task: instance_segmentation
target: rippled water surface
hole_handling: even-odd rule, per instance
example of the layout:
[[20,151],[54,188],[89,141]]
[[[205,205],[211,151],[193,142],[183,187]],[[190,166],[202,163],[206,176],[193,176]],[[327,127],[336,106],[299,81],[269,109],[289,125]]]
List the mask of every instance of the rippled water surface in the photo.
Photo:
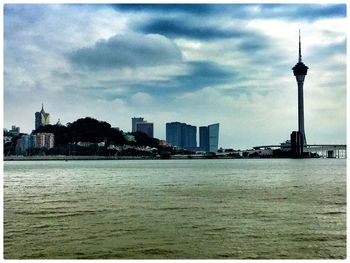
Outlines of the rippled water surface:
[[172,160],[102,161],[40,161],[4,162],[4,257],[8,259],[33,258],[165,258],[173,259],[209,258],[346,258],[346,161],[339,159],[310,159],[304,160],[256,159],[252,160]]

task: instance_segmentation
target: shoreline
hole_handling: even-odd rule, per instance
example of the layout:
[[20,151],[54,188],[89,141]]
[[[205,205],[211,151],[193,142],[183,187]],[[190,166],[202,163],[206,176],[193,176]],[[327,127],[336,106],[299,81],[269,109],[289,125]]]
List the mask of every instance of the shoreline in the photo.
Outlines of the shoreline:
[[[4,156],[3,161],[66,161],[87,160],[85,161],[94,160],[187,160],[220,159],[280,159],[324,159],[319,157],[317,158],[303,158],[281,157],[276,157],[272,156],[268,157],[237,157],[222,155],[213,156],[197,155],[173,155],[169,158],[163,158],[159,156],[72,156],[56,155],[54,156]],[[347,159],[345,158],[331,158],[334,159]]]
[[174,155],[169,158],[162,158],[158,156],[67,156],[59,155],[57,156],[7,156],[3,158],[3,161],[44,161],[42,160],[55,161],[59,160],[63,161],[84,160],[177,160],[182,159],[180,160],[187,159],[189,160],[194,159],[244,159],[242,158],[236,158],[224,156],[220,156],[208,158],[207,156],[181,155]]

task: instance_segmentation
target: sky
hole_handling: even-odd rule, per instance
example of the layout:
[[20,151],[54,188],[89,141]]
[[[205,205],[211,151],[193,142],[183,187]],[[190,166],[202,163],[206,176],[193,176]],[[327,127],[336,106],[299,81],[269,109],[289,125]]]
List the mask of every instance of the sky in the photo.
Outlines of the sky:
[[342,4],[156,4],[4,4],[4,127],[19,126],[22,132],[30,133],[34,128],[34,113],[40,110],[43,102],[45,111],[50,113],[51,125],[59,120],[63,124],[88,116],[105,121],[126,132],[131,130],[131,117],[143,117],[154,124],[154,137],[165,140],[165,123],[175,121],[184,122],[198,127],[220,122],[219,147],[239,149],[246,149],[259,145],[276,145],[290,138],[290,133],[298,128],[297,95],[297,85],[291,69],[298,62],[298,31],[301,30],[302,60],[309,68],[304,84],[305,131],[308,144],[346,144],[346,6]]

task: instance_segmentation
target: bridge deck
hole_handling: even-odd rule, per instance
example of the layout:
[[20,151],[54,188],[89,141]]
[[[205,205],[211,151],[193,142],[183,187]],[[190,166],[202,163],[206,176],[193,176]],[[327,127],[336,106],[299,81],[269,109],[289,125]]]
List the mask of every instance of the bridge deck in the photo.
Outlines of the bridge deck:
[[[312,149],[320,147],[324,148],[322,149],[328,148],[331,150],[337,149],[342,150],[342,149],[346,150],[346,144],[309,144],[304,147],[304,148],[308,149]],[[258,150],[258,149],[275,148],[279,148],[282,146],[280,145],[268,145],[264,146],[257,146],[253,147],[253,149]]]

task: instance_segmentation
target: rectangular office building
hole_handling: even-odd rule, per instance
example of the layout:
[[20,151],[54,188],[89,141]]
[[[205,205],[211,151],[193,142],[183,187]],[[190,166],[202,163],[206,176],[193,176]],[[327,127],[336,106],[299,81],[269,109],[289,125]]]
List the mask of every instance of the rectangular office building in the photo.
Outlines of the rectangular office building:
[[144,122],[144,118],[142,117],[133,117],[132,120],[132,132],[136,132],[137,131],[136,126],[137,122],[138,123]]
[[200,151],[213,152],[217,152],[218,148],[219,134],[219,123],[215,124],[214,124],[207,126],[201,126],[199,129],[200,142],[199,149]]
[[144,121],[145,122],[140,122],[136,123],[136,131],[145,133],[146,134],[151,138],[155,137],[154,136],[154,132],[153,123],[146,122]]
[[209,152],[216,152],[218,151],[219,133],[219,123],[215,124],[213,124],[208,126],[209,140]]
[[208,126],[203,126],[199,127],[199,150],[202,151],[208,152],[209,150],[209,131]]
[[197,146],[197,142],[196,138],[197,134],[196,130],[196,126],[189,125],[185,123],[175,122],[171,122],[173,123],[166,123],[166,141],[173,146],[176,147],[189,150],[195,150]]

